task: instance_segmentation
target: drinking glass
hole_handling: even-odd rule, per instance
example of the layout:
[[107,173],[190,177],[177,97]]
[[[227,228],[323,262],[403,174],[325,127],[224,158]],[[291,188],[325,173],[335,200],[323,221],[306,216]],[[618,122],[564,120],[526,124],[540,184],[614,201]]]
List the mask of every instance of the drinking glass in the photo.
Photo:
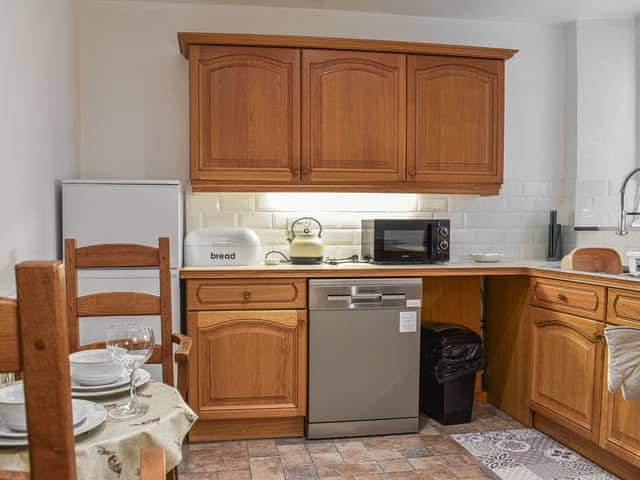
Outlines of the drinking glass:
[[130,387],[129,399],[127,403],[114,409],[109,412],[114,419],[129,419],[143,415],[148,411],[148,405],[139,401],[136,395],[136,388],[135,384],[136,370],[144,364],[152,355],[155,342],[153,329],[149,324],[141,323],[123,323],[110,326],[107,331],[106,338],[106,347],[112,359],[124,367],[129,375]]

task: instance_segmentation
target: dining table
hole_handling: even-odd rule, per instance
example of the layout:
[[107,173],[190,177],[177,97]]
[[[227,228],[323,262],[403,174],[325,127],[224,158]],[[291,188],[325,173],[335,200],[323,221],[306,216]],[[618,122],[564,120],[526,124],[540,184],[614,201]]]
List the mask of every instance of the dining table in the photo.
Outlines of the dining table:
[[[197,417],[175,388],[159,382],[151,382],[138,388],[138,397],[150,407],[144,415],[126,421],[116,420],[107,415],[105,420],[97,427],[85,433],[76,436],[76,458],[78,479],[95,480],[119,480],[140,479],[140,450],[151,445],[165,449],[167,472],[176,467],[182,460],[182,443]],[[0,470],[17,471],[29,471],[28,447],[0,446]],[[108,411],[127,401],[129,391],[90,399],[97,404],[96,409]]]

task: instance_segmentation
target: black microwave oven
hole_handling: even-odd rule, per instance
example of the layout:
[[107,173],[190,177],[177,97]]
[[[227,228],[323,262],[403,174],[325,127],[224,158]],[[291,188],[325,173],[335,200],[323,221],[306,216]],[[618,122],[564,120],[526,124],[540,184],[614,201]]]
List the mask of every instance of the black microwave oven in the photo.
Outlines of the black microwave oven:
[[370,220],[362,220],[361,226],[362,230],[361,235],[362,257],[367,260],[376,263],[400,264],[407,263],[437,263],[449,261],[450,243],[450,221],[446,219],[372,219]]

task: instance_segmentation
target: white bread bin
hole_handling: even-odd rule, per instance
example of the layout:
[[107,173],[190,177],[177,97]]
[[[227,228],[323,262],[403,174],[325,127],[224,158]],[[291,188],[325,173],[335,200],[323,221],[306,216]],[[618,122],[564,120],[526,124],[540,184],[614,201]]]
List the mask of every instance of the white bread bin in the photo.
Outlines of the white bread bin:
[[260,252],[260,239],[253,230],[246,228],[201,228],[191,231],[186,235],[184,243],[184,258],[185,266],[201,267],[212,266],[234,266],[257,265],[261,263]]

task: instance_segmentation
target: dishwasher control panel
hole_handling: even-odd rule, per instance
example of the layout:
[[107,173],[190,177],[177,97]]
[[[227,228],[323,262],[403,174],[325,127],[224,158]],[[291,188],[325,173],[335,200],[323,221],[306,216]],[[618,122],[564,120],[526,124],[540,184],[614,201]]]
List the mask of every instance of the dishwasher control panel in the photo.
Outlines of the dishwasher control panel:
[[363,278],[361,279],[310,279],[309,284],[309,310],[327,310],[385,308],[421,308],[422,282],[420,278],[375,278],[369,279]]

